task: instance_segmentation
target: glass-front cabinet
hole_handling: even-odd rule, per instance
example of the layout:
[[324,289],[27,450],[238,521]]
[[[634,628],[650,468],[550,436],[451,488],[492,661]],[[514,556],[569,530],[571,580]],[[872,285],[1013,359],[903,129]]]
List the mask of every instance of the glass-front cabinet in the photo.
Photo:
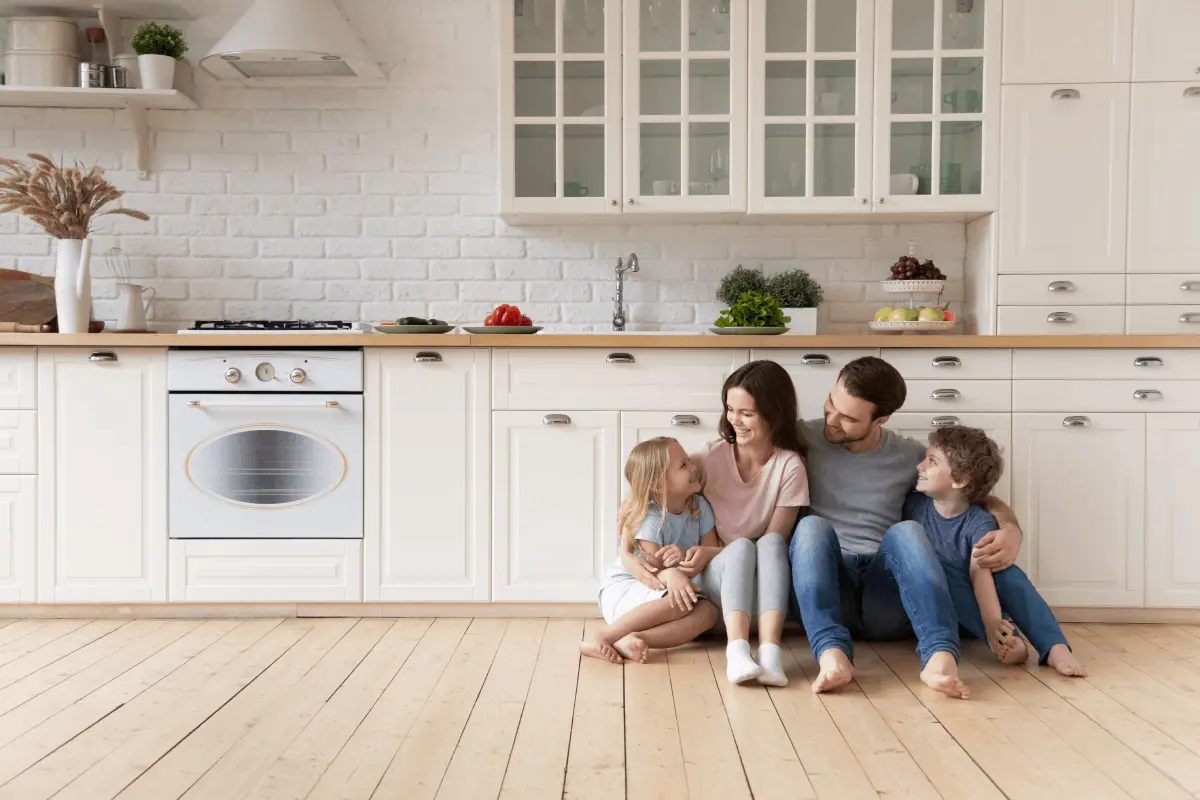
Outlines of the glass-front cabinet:
[[848,212],[869,210],[871,202],[872,40],[873,0],[758,0],[750,9],[749,123],[749,211],[772,213],[813,211]]
[[876,88],[874,176],[876,210],[993,210],[996,205],[998,173],[1001,0],[876,0]]
[[620,212],[621,187],[621,0],[505,0],[502,7],[501,34],[501,213],[585,213]]

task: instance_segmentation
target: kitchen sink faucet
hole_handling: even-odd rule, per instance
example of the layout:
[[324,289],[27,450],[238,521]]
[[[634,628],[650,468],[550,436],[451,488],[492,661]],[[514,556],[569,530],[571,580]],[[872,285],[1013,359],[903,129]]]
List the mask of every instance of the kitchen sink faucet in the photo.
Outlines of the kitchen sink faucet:
[[636,253],[631,253],[628,258],[628,264],[624,263],[619,256],[615,269],[617,284],[616,294],[614,300],[613,331],[625,331],[626,319],[623,302],[624,298],[623,286],[624,276],[626,272],[638,273],[640,268]]

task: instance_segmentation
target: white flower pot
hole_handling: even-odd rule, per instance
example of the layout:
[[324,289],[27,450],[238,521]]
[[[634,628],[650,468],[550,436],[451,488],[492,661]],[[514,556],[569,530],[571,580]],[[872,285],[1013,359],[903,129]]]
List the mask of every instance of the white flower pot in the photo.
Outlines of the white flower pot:
[[817,308],[783,308],[783,315],[790,317],[791,321],[787,324],[789,328],[785,335],[816,335],[817,329]]
[[169,90],[174,88],[174,79],[177,61],[169,56],[157,55],[138,55],[138,64],[141,82],[141,88],[160,90],[164,89]]

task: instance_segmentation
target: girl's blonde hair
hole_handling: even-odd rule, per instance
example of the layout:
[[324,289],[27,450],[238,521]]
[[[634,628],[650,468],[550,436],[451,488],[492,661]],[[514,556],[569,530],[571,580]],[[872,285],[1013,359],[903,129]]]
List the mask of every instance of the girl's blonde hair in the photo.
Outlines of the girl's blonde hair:
[[[652,501],[663,512],[666,508],[666,476],[670,466],[669,443],[679,443],[671,437],[657,437],[639,443],[633,448],[625,465],[624,475],[630,491],[621,504],[618,519],[618,531],[621,536],[627,531],[632,538],[648,516]],[[689,498],[689,509],[696,511],[692,503]]]

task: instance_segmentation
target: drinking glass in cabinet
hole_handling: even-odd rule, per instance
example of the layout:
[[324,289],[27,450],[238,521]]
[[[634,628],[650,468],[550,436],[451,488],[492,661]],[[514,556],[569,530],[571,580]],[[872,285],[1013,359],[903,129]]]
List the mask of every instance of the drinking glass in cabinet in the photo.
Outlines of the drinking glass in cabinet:
[[517,197],[554,197],[556,168],[555,160],[556,146],[556,132],[554,124],[517,124],[514,129],[515,161],[514,165],[515,193]]
[[644,53],[653,52],[680,52],[682,48],[682,9],[681,0],[640,0],[640,51]]
[[682,148],[681,127],[679,123],[650,123],[642,122],[640,126],[640,144],[641,166],[640,189],[642,195],[676,195],[680,194]]
[[723,122],[689,123],[689,178],[688,189],[690,195],[729,195],[727,160],[730,144],[729,123]]
[[983,59],[978,57],[942,57],[941,62],[942,84],[942,98],[941,109],[943,113],[981,113],[983,109]]
[[765,65],[765,112],[767,116],[803,116],[807,114],[806,105],[807,61],[768,61]]
[[602,194],[604,185],[606,157],[603,125],[565,124],[563,128],[563,197],[583,197]]
[[891,64],[892,89],[891,114],[927,114],[933,111],[932,99],[933,89],[933,58],[893,58]]
[[689,0],[689,50],[703,52],[727,52],[730,48],[731,10],[731,0]]
[[807,126],[802,124],[767,124],[765,128],[765,161],[764,190],[767,197],[802,197],[806,195],[805,171]]
[[897,51],[912,50],[932,50],[934,45],[935,0],[892,0],[893,9],[892,40],[892,49]]
[[689,63],[689,113],[696,115],[710,114],[725,115],[730,114],[730,64],[728,59],[692,59]]
[[514,108],[516,117],[552,117],[556,115],[555,89],[555,66],[554,62],[530,61],[518,61],[514,63],[515,79],[515,99]]
[[681,113],[682,91],[682,72],[681,63],[678,59],[666,60],[641,60],[639,95],[640,113],[645,116],[664,115],[677,115]]
[[817,116],[835,116],[854,115],[856,111],[856,62],[852,60],[819,60],[814,62],[814,111]]
[[932,159],[932,144],[933,122],[892,122],[891,127],[891,175],[910,174],[915,175],[919,181],[916,194],[927,195],[931,193],[930,179]]
[[603,53],[605,41],[605,0],[564,0],[563,21],[563,49],[565,53]]
[[515,52],[521,54],[554,53],[556,46],[556,0],[515,0],[514,15],[514,38]]
[[764,0],[766,19],[766,41],[765,52],[770,53],[803,53],[807,51],[807,30],[808,20],[806,0]]
[[600,61],[568,61],[563,64],[563,115],[570,117],[600,117],[604,116],[605,86],[604,63]]
[[854,194],[856,143],[856,132],[854,123],[814,124],[814,135],[813,196],[848,197]]
[[984,24],[986,0],[971,0],[965,3],[959,3],[954,0],[942,0],[942,48],[950,50],[983,49],[985,45],[985,28]]
[[821,53],[851,53],[857,50],[857,35],[856,2],[852,0],[814,0],[814,51]]
[[940,150],[940,193],[945,195],[968,194],[980,194],[982,189],[983,143],[983,123],[978,121],[943,121],[941,125]]

